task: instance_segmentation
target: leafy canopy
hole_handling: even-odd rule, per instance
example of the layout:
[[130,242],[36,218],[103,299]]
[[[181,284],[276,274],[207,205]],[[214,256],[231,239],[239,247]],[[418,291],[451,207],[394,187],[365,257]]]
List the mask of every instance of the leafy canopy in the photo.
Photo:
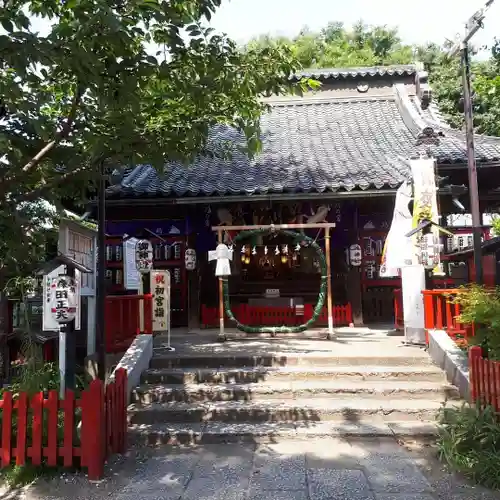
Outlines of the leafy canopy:
[[[0,187],[0,231],[8,236],[8,244],[0,244],[0,268],[19,267],[40,249],[40,242],[33,238],[41,227],[33,227],[32,216],[19,209],[21,203],[31,203],[42,197],[57,206],[64,197],[77,202],[83,200],[99,164],[118,165],[147,162],[161,167],[166,160],[187,161],[200,152],[206,152],[208,132],[214,124],[222,123],[239,128],[246,135],[249,155],[259,150],[259,117],[266,108],[259,98],[260,94],[279,93],[302,89],[313,81],[291,86],[288,76],[300,66],[288,47],[256,48],[243,52],[229,39],[205,26],[222,0],[7,0],[0,12],[0,21],[4,31],[0,36]],[[47,24],[47,33],[33,32],[30,19],[41,18]],[[48,216],[45,211],[38,219]]]

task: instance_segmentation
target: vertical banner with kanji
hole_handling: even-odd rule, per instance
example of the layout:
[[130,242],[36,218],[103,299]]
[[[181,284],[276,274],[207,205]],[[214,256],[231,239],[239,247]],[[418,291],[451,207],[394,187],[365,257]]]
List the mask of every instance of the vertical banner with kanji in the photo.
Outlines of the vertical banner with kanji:
[[153,299],[153,332],[166,331],[170,331],[170,295],[171,285],[170,272],[167,270],[153,270],[150,274],[150,288]]

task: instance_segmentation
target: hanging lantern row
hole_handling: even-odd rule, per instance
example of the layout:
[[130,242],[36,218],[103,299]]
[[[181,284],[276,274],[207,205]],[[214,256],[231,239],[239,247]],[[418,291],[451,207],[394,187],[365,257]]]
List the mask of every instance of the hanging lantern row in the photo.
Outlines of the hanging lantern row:
[[[281,246],[281,250],[278,244],[274,248],[274,254],[277,255],[283,254],[284,255],[288,255],[289,251],[289,245],[286,244]],[[249,247],[243,245],[241,249],[241,254],[247,254],[251,247],[251,254],[256,256],[257,252],[257,246]],[[302,246],[298,242],[294,248],[294,252],[300,252]],[[270,250],[267,244],[264,248],[264,254],[267,256]]]
[[[153,261],[154,251],[152,243],[148,240],[142,239],[137,241],[135,248],[135,257],[136,269],[142,274],[150,273],[153,269]],[[184,257],[186,270],[191,271],[196,268],[196,251],[191,248],[186,248]],[[177,242],[176,244],[171,245],[175,250],[174,256],[176,260],[179,260],[181,255],[180,251],[181,247]]]
[[[266,257],[272,251],[276,257],[281,256],[281,263],[286,264],[289,258],[290,251],[289,250],[289,245],[286,244],[281,246],[277,245],[274,248],[266,246],[263,247],[263,252]],[[249,246],[243,245],[241,248],[241,261],[245,264],[249,264],[251,259],[250,255],[255,256],[257,255],[257,246]],[[301,248],[300,242],[299,244],[298,242],[294,248],[292,257],[296,259],[296,254],[300,252]]]

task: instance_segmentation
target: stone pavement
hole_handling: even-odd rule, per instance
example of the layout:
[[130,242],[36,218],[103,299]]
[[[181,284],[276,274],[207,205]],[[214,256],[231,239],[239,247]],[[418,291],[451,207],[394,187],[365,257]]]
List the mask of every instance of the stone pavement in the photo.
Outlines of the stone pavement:
[[326,438],[298,441],[283,441],[273,444],[228,444],[181,448],[139,449],[109,467],[106,480],[91,484],[80,476],[66,475],[51,481],[43,481],[31,487],[20,496],[3,495],[1,499],[50,500],[89,500],[96,499],[131,500],[374,500],[491,500],[500,498],[499,494],[471,486],[443,471],[441,465],[432,458],[434,452],[414,451],[390,438]]

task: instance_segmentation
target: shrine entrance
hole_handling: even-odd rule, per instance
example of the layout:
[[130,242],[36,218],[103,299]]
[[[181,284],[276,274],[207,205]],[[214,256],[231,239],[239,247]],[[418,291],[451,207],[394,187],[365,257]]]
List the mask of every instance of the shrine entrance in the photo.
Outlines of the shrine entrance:
[[[270,303],[272,298],[267,296],[268,292],[279,292],[279,289],[272,288],[273,281],[276,277],[276,259],[281,267],[290,268],[297,264],[298,254],[301,250],[308,251],[309,256],[314,255],[311,268],[321,275],[316,304],[310,315],[305,314],[304,305],[291,303],[286,309],[302,320],[293,325],[279,323],[279,316],[276,316],[276,326],[252,325],[245,322],[245,318],[234,314],[230,304],[228,276],[219,276],[219,340],[226,341],[225,317],[234,322],[239,330],[248,333],[267,333],[274,337],[279,333],[295,333],[302,332],[313,326],[323,310],[323,306],[326,301],[328,320],[328,339],[333,335],[334,316],[333,315],[330,230],[335,227],[334,223],[307,223],[303,224],[285,224],[226,226],[212,226],[212,230],[218,234],[218,249],[224,249],[224,232],[237,232],[231,243],[231,252],[228,256],[232,258],[235,244],[242,244],[238,257],[241,253],[241,263],[248,265],[251,261],[251,256],[258,257],[259,271],[265,274],[270,288],[266,290],[266,297]],[[304,229],[318,229],[318,235],[324,231],[325,253],[315,239],[304,234]],[[274,241],[264,245],[264,239],[270,237]],[[252,272],[252,268],[246,267],[244,273]],[[223,269],[222,263],[218,261],[218,268]],[[222,254],[216,257],[214,253],[213,258],[221,258]]]

